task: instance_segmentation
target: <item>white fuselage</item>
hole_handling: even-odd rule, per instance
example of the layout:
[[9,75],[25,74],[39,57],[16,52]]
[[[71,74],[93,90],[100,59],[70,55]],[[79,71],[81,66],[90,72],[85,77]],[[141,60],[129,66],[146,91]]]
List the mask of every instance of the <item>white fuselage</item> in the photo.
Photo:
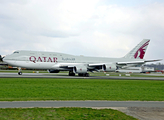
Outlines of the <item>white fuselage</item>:
[[69,76],[75,76],[76,73],[80,76],[84,76],[88,77],[89,75],[88,71],[92,72],[101,70],[110,72],[114,72],[119,68],[126,68],[141,65],[147,62],[161,61],[159,60],[161,59],[153,60],[144,60],[143,58],[145,54],[147,47],[149,44],[150,40],[148,39],[144,39],[127,54],[124,57],[120,58],[114,58],[96,57],[76,56],[72,55],[54,52],[50,52],[32,51],[21,51],[23,50],[15,51],[12,55],[8,55],[4,58],[0,58],[5,62],[10,65],[15,67],[19,67],[19,71],[18,74],[21,75],[22,73],[20,69],[22,68],[37,69],[46,69],[51,73],[57,73],[60,71],[69,71]]
[[72,66],[81,65],[81,64],[86,66],[89,64],[106,64],[110,63],[115,64],[118,62],[139,61],[137,60],[139,59],[135,59],[117,58],[113,58],[97,57],[93,57],[77,56],[66,54],[54,52],[47,52],[29,51],[15,51],[13,54],[9,55],[8,55],[4,58],[4,62],[5,62],[12,66],[19,67],[27,68],[32,69],[54,69],[62,70],[67,69],[65,68],[63,69],[62,66]]

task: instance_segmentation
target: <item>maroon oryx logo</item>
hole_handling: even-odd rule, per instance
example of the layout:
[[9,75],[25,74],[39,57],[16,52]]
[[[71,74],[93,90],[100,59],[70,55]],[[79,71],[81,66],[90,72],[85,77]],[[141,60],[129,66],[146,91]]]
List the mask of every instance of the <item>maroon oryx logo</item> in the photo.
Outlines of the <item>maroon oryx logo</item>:
[[148,46],[149,42],[148,40],[147,42],[140,47],[137,51],[134,56],[134,58],[138,58],[143,59],[145,54],[146,47]]

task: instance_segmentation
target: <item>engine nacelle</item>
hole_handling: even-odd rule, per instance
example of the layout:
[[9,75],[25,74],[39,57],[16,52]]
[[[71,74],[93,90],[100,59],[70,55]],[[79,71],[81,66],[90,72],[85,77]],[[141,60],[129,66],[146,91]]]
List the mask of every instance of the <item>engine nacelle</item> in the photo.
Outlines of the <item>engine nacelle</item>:
[[115,72],[116,68],[117,68],[115,64],[105,64],[102,66],[102,70],[108,72]]
[[85,66],[76,66],[73,68],[73,72],[76,73],[87,73],[87,67]]
[[46,70],[50,73],[59,73],[61,71],[57,70]]

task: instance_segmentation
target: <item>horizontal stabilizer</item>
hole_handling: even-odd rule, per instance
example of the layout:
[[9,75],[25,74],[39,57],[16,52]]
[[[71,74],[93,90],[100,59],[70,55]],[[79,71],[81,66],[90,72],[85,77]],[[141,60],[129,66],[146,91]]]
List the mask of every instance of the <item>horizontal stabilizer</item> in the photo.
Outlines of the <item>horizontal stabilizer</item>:
[[133,64],[142,64],[146,61],[131,61],[127,62],[119,62],[115,63],[118,65],[122,65]]
[[152,62],[161,61],[163,59],[158,59],[154,60],[145,60],[145,62]]

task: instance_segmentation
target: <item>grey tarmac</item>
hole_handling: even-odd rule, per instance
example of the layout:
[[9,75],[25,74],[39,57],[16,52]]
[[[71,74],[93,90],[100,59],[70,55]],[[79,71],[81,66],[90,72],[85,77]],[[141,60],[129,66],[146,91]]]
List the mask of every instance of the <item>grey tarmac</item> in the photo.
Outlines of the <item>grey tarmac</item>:
[[44,108],[51,107],[55,108],[64,107],[95,107],[153,107],[164,108],[164,101],[91,101],[87,100],[89,101],[11,101],[13,102],[5,101],[1,101],[0,104],[0,108],[28,108],[39,107]]
[[82,79],[118,79],[125,80],[123,79],[128,80],[162,80],[163,82],[164,78],[164,77],[146,77],[148,76],[144,77],[130,77],[114,76],[95,76],[85,77],[73,76],[69,76],[66,74],[63,75],[63,72],[62,74],[58,73],[57,74],[51,73],[24,73],[21,75],[16,74],[18,73],[0,73],[0,78],[69,78],[73,79],[71,78]]

